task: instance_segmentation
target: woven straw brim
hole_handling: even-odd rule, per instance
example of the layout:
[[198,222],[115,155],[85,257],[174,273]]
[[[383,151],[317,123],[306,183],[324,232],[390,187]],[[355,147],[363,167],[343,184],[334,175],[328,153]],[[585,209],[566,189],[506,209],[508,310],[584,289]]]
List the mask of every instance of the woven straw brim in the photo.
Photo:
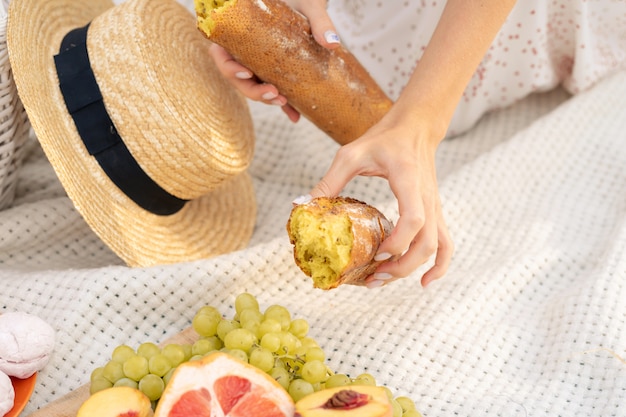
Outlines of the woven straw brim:
[[[207,187],[211,192],[189,202],[177,213],[167,216],[154,215],[139,207],[117,188],[103,172],[95,159],[88,154],[66,109],[59,87],[53,59],[65,34],[70,30],[84,25],[114,6],[109,0],[14,0],[10,5],[7,39],[11,63],[18,91],[37,137],[71,200],[89,225],[102,240],[130,266],[145,266],[201,259],[243,248],[250,239],[256,218],[256,204],[251,180],[245,169],[250,158],[244,155],[239,160],[224,165],[233,150],[219,144],[214,165],[206,173],[216,173],[214,183],[201,185],[197,191],[190,186],[191,193],[198,193]],[[181,95],[174,104],[171,99],[164,99],[162,110],[155,118],[172,112],[171,131],[164,131],[163,135],[180,134],[192,124],[204,130],[205,140],[210,142],[214,133],[245,137],[239,143],[234,139],[229,143],[240,150],[251,146],[253,135],[248,112],[240,113],[242,101],[233,101],[232,94],[223,105],[217,93],[231,94],[226,85],[220,88],[204,103],[205,109],[195,109],[199,104],[192,101],[184,107],[186,91],[170,91],[169,97]],[[193,16],[172,0],[145,0],[137,2],[151,18],[169,21],[163,28],[162,38],[183,37],[183,42],[197,42]],[[139,120],[121,119],[104,99],[118,130],[133,153],[133,146],[147,139],[128,127]],[[194,159],[193,148],[186,147],[167,159],[177,158],[171,170],[175,172],[190,159]],[[211,65],[207,65],[208,74],[198,73],[198,84],[223,82]],[[155,180],[171,193],[177,195],[176,181],[162,185],[164,175],[157,173]],[[138,12],[127,2],[115,7],[120,9],[118,15]],[[143,98],[126,97],[129,107],[142,106]],[[182,24],[181,19],[193,30],[173,34],[172,29]],[[229,126],[205,124],[207,118],[230,121]],[[146,155],[134,156],[142,164],[150,159]],[[179,177],[181,183],[193,180],[185,174]],[[157,39],[156,44],[167,45],[168,39]],[[129,68],[117,68],[110,71],[125,72]],[[151,168],[141,165],[148,174],[152,176]],[[163,168],[161,173],[177,177]],[[220,171],[216,166],[221,163],[225,167]],[[186,109],[190,114],[179,115]],[[190,196],[178,194],[182,199]]]

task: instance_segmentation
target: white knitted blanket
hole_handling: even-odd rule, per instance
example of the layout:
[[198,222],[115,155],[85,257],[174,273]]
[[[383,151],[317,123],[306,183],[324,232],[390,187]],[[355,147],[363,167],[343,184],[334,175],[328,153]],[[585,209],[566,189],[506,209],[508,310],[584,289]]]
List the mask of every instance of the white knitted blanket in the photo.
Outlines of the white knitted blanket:
[[[197,308],[210,303],[231,316],[234,297],[245,290],[257,295],[262,307],[280,303],[311,323],[311,334],[324,347],[332,369],[354,375],[368,371],[397,395],[411,396],[424,416],[626,416],[626,118],[626,73],[619,73],[586,93],[570,98],[560,91],[533,96],[508,109],[491,114],[469,133],[442,143],[438,156],[441,198],[457,251],[448,274],[425,290],[419,286],[418,274],[376,290],[347,286],[327,292],[316,290],[295,265],[284,227],[294,198],[308,191],[325,173],[337,146],[306,121],[293,125],[274,107],[252,106],[258,137],[253,168],[259,207],[257,226],[248,249],[204,261],[141,269],[129,269],[103,245],[74,209],[37,145],[33,144],[21,173],[14,205],[0,213],[0,311],[27,311],[46,319],[57,331],[57,346],[51,361],[39,374],[37,387],[24,416],[88,382],[90,371],[106,362],[113,348],[121,343],[159,342],[187,328]],[[344,193],[373,204],[393,218],[397,215],[396,202],[382,179],[357,178]]]

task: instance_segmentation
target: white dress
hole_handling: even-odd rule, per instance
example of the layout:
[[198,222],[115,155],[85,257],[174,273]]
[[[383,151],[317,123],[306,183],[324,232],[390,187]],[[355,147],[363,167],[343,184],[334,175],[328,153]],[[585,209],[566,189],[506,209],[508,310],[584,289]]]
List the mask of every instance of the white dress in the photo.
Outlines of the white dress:
[[[606,76],[620,69],[626,68],[626,0],[519,0],[470,81],[458,106],[449,130],[449,136],[463,132],[472,126],[488,111],[509,105],[533,92],[546,91],[560,85],[573,94],[586,90]],[[348,47],[370,72],[391,98],[397,98],[429,40],[445,5],[443,0],[330,0],[329,11],[344,45]]]

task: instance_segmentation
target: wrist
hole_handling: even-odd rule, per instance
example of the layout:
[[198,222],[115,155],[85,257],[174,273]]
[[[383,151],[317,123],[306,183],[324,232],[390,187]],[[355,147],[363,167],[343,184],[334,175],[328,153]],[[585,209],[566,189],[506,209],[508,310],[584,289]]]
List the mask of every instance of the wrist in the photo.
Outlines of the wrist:
[[426,140],[435,147],[445,138],[451,119],[452,115],[429,104],[418,101],[414,102],[401,96],[394,104],[381,122],[389,126],[405,126],[409,129],[417,134],[417,136]]

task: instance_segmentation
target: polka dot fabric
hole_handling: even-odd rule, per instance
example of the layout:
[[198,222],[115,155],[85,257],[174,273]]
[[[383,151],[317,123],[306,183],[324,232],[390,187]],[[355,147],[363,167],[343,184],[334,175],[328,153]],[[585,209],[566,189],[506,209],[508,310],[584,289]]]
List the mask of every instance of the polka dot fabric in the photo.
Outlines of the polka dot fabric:
[[[31,417],[50,417],[46,405],[88,382],[90,371],[106,362],[115,345],[160,342],[188,327],[196,310],[209,303],[232,317],[234,296],[247,290],[257,296],[262,307],[280,303],[311,324],[311,334],[323,346],[332,369],[354,375],[367,371],[396,394],[411,397],[425,417],[478,415],[490,417],[623,416],[626,399],[626,182],[626,105],[626,71],[620,71],[573,96],[563,88],[534,94],[484,116],[470,130],[442,143],[436,156],[443,209],[457,248],[448,274],[424,290],[418,285],[421,269],[405,279],[375,290],[348,286],[327,292],[317,290],[295,265],[285,226],[292,199],[309,191],[326,170],[338,146],[305,120],[292,125],[278,108],[251,103],[258,140],[252,170],[259,208],[254,236],[246,249],[207,260],[146,268],[129,269],[95,236],[70,203],[39,147],[30,148],[21,170],[13,206],[0,212],[0,312],[26,311],[46,319],[57,331],[57,345],[49,363],[39,374],[35,391],[23,415]],[[385,181],[375,178],[356,178],[344,193],[371,203],[396,220],[396,202]]]
[[[519,0],[471,80],[459,104],[449,131],[450,136],[460,133],[474,125],[479,118],[489,111],[507,106],[533,92],[549,90],[560,84],[570,93],[585,91],[602,79],[620,69],[626,68],[626,3],[621,1],[573,0]],[[343,41],[361,61],[392,98],[397,98],[426,47],[445,5],[446,1],[399,1],[348,0],[331,2],[329,9]]]

